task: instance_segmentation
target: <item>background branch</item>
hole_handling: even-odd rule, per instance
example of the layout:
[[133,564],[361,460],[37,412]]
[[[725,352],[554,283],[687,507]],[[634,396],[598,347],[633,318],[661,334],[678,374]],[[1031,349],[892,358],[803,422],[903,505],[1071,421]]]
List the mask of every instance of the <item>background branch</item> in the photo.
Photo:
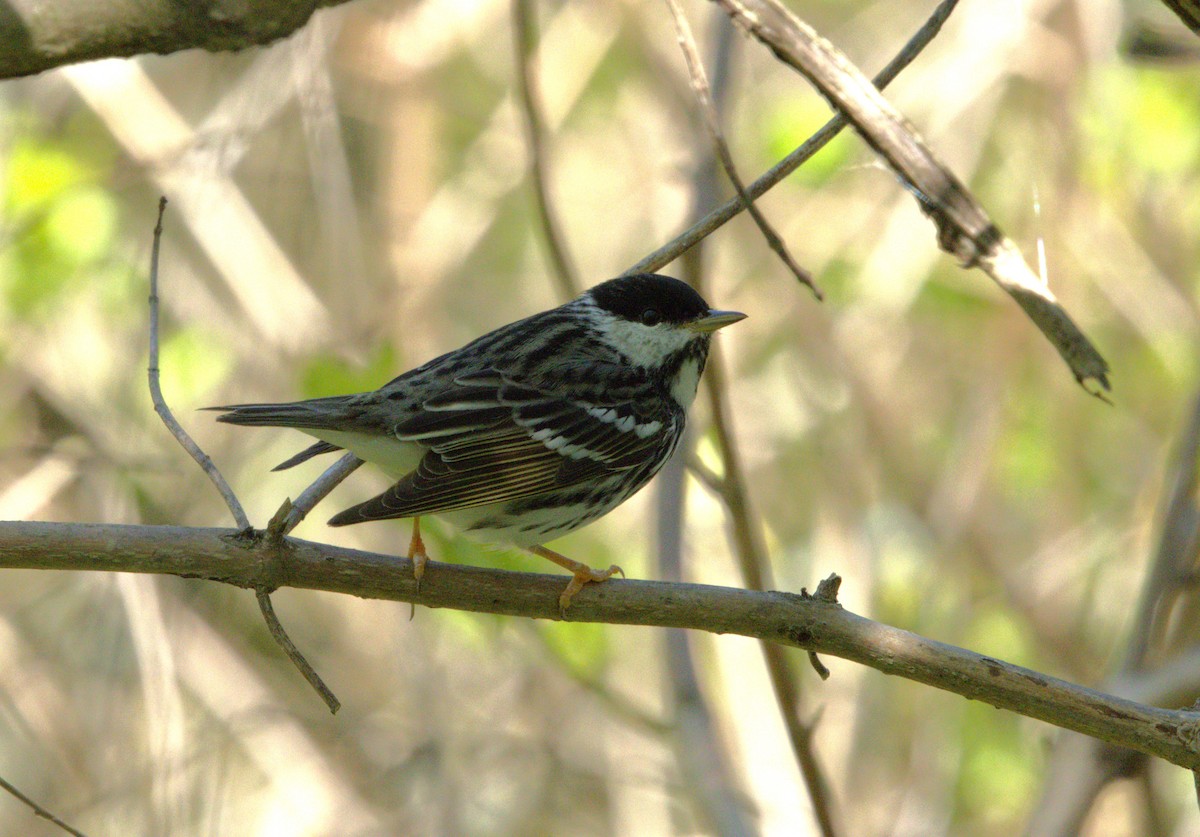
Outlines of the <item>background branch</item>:
[[512,26],[514,38],[517,86],[527,148],[530,159],[529,168],[537,209],[536,215],[555,279],[558,283],[560,296],[565,300],[573,298],[584,290],[584,285],[570,256],[562,226],[551,200],[543,112],[537,85],[537,20],[535,0],[512,0]]
[[1081,384],[1093,379],[1101,390],[1109,390],[1108,365],[1038,276],[1032,272],[1016,244],[1003,234],[964,185],[933,154],[915,130],[843,54],[775,0],[716,0],[739,25],[770,48],[777,58],[805,76],[836,109],[844,113],[858,132],[916,194],[923,210],[935,222],[939,246],[969,267],[979,266],[1016,301],[1058,351]]

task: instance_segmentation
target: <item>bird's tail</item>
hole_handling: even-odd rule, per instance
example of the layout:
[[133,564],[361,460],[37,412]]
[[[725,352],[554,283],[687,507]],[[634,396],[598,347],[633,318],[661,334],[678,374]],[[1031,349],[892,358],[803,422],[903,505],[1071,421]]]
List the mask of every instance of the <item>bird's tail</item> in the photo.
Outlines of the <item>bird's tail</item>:
[[346,397],[327,397],[296,402],[213,406],[203,409],[223,412],[215,419],[220,422],[248,426],[271,426],[304,429],[339,429],[351,420],[354,414]]

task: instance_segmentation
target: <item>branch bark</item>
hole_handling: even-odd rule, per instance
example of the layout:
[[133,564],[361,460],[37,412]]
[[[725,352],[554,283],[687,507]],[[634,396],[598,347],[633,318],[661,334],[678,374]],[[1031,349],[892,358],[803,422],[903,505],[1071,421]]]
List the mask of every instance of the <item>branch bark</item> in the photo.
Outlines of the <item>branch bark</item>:
[[[1188,769],[1200,769],[1200,712],[1157,708],[1116,697],[863,618],[834,603],[799,594],[750,591],[695,584],[618,580],[585,587],[574,599],[568,615],[574,621],[682,628],[743,635],[839,657],[1167,760]],[[470,611],[558,620],[562,576],[523,573],[429,562],[418,595],[410,562],[402,558],[291,539],[272,544],[261,532],[243,533],[225,529],[3,521],[0,525],[0,566],[8,568],[157,573],[218,581],[252,589],[288,586]]]
[[5,0],[0,3],[0,78],[13,78],[87,60],[152,53],[165,54],[197,47],[212,51],[231,51],[268,43],[292,34],[306,23],[316,9],[339,4],[346,0],[165,0]]

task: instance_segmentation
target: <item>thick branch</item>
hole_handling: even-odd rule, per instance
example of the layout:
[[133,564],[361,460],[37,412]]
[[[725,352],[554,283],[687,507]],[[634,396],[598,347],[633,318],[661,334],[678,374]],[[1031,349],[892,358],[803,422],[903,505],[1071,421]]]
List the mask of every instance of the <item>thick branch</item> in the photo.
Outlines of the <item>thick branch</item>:
[[[1155,756],[1190,769],[1200,768],[1200,712],[1156,708],[1122,699],[859,617],[834,604],[791,593],[750,591],[694,584],[616,580],[586,587],[574,598],[568,615],[572,621],[673,627],[735,634],[773,641],[843,658]],[[410,562],[402,558],[289,539],[280,544],[222,529],[21,522],[0,522],[0,566],[11,568],[159,573],[220,581],[247,588],[290,586],[478,612],[559,620],[560,576],[520,573],[430,562],[417,595]]]
[[93,59],[130,56],[151,53],[164,54],[192,48],[220,51],[237,50],[268,43],[289,35],[304,25],[317,8],[340,4],[343,0],[148,0],[3,0],[0,4],[0,79],[29,75],[60,66]]

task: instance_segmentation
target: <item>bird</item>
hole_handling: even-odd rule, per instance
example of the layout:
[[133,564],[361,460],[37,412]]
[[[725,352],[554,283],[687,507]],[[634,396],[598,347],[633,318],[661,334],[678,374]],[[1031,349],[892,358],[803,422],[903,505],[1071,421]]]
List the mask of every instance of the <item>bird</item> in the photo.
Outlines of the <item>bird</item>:
[[382,469],[395,483],[381,494],[342,511],[328,521],[331,526],[400,518],[413,518],[408,554],[418,586],[429,557],[419,530],[422,516],[437,515],[477,541],[523,549],[552,561],[573,574],[557,602],[564,617],[574,595],[588,583],[602,582],[623,571],[616,565],[600,571],[542,545],[602,517],[640,490],[665,464],[679,445],[715,331],[746,318],[742,312],[713,309],[688,283],[663,275],[645,273],[620,276],[596,285],[569,302],[499,328],[399,376],[373,391],[285,403],[257,403],[217,406],[217,421],[238,425],[295,428],[319,440],[273,469],[283,471],[316,456],[344,449]]

